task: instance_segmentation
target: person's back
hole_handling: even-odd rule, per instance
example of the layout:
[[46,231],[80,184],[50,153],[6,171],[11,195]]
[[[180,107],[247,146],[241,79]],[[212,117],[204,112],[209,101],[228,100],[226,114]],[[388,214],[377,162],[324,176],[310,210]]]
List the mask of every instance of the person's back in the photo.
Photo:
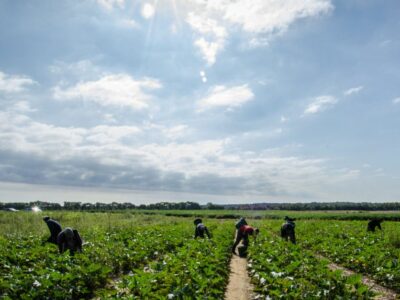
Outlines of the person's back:
[[47,216],[43,218],[44,221],[47,225],[51,234],[47,241],[55,244],[57,243],[57,238],[58,234],[62,231],[62,228],[60,224],[56,221]]
[[368,224],[367,231],[370,231],[375,232],[375,228],[377,227],[378,228],[381,230],[382,230],[381,224],[382,220],[378,219],[373,219],[375,220],[371,220]]
[[244,219],[246,218],[241,217],[243,218],[238,219],[240,220],[235,224],[236,229],[239,230],[242,226],[247,225],[248,225],[246,220]]
[[288,240],[288,239],[294,244],[296,243],[295,232],[295,224],[294,221],[296,220],[288,217],[285,217],[285,221],[286,221],[281,227],[281,237],[286,240]]
[[71,255],[73,255],[77,251],[81,252],[82,250],[82,240],[77,230],[73,230],[72,228],[67,227],[59,233],[57,239],[57,243],[59,248],[59,252],[62,253],[66,251],[67,250],[69,250]]

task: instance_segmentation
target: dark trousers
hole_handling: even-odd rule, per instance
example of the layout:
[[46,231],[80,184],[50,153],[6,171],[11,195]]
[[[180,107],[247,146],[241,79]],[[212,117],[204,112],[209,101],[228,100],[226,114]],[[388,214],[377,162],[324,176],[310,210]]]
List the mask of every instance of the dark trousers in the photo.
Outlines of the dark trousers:
[[236,238],[236,239],[232,247],[232,252],[235,252],[237,246],[243,239],[243,244],[246,248],[249,244],[248,234],[242,233],[241,231],[237,231]]

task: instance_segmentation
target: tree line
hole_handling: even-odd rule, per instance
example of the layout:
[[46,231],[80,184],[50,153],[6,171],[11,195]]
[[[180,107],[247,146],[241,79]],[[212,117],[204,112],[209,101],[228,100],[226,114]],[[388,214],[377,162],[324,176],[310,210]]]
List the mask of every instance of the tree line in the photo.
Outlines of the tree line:
[[301,203],[258,203],[252,204],[218,205],[211,203],[204,205],[194,202],[162,202],[150,204],[144,204],[136,205],[130,202],[120,203],[116,202],[108,203],[104,203],[98,202],[94,203],[72,202],[65,202],[62,204],[53,202],[35,201],[33,202],[0,202],[0,210],[14,209],[19,210],[28,210],[36,206],[43,210],[71,210],[94,211],[123,210],[129,209],[148,210],[198,210],[202,209],[213,210],[221,210],[225,209],[236,210],[281,210],[304,211],[330,211],[339,210],[378,211],[384,210],[393,211],[400,210],[400,202],[373,203],[365,202],[355,203],[357,202],[331,202],[325,203],[321,202]]
[[130,202],[122,203],[115,202],[109,203],[103,203],[99,202],[93,203],[71,202],[64,202],[62,206],[60,203],[38,201],[32,202],[12,202],[6,203],[0,202],[0,210],[16,209],[17,210],[29,210],[33,207],[38,207],[42,210],[71,210],[94,211],[122,210],[131,209],[161,210],[197,210],[202,208],[199,203],[193,202],[180,202],[176,203],[170,202],[163,202],[151,204],[144,204],[136,205]]

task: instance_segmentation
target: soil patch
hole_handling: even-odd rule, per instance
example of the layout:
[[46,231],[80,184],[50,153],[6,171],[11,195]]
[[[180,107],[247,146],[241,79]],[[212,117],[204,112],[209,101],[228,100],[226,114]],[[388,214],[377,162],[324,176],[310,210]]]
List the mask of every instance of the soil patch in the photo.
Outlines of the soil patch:
[[230,274],[229,281],[225,295],[225,300],[248,300],[253,299],[253,287],[250,281],[250,278],[247,271],[247,258],[242,258],[236,255],[232,255],[230,266]]

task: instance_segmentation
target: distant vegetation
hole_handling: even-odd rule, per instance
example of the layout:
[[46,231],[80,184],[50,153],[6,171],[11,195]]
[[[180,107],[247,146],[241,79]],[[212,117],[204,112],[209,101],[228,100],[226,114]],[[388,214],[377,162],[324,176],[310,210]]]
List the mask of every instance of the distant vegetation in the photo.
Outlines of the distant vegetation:
[[5,209],[12,208],[20,210],[24,210],[36,206],[40,207],[43,210],[73,210],[96,211],[119,210],[129,209],[150,210],[277,210],[300,211],[388,211],[400,211],[400,202],[373,203],[363,202],[358,203],[354,202],[331,202],[325,203],[321,202],[301,203],[266,203],[244,204],[236,204],[218,205],[210,203],[204,205],[194,202],[163,202],[152,204],[144,204],[136,205],[130,202],[122,203],[113,202],[111,203],[103,203],[99,202],[95,203],[69,202],[64,202],[63,206],[60,203],[37,201],[27,203],[21,202],[10,202],[4,203],[0,202],[0,209]]

